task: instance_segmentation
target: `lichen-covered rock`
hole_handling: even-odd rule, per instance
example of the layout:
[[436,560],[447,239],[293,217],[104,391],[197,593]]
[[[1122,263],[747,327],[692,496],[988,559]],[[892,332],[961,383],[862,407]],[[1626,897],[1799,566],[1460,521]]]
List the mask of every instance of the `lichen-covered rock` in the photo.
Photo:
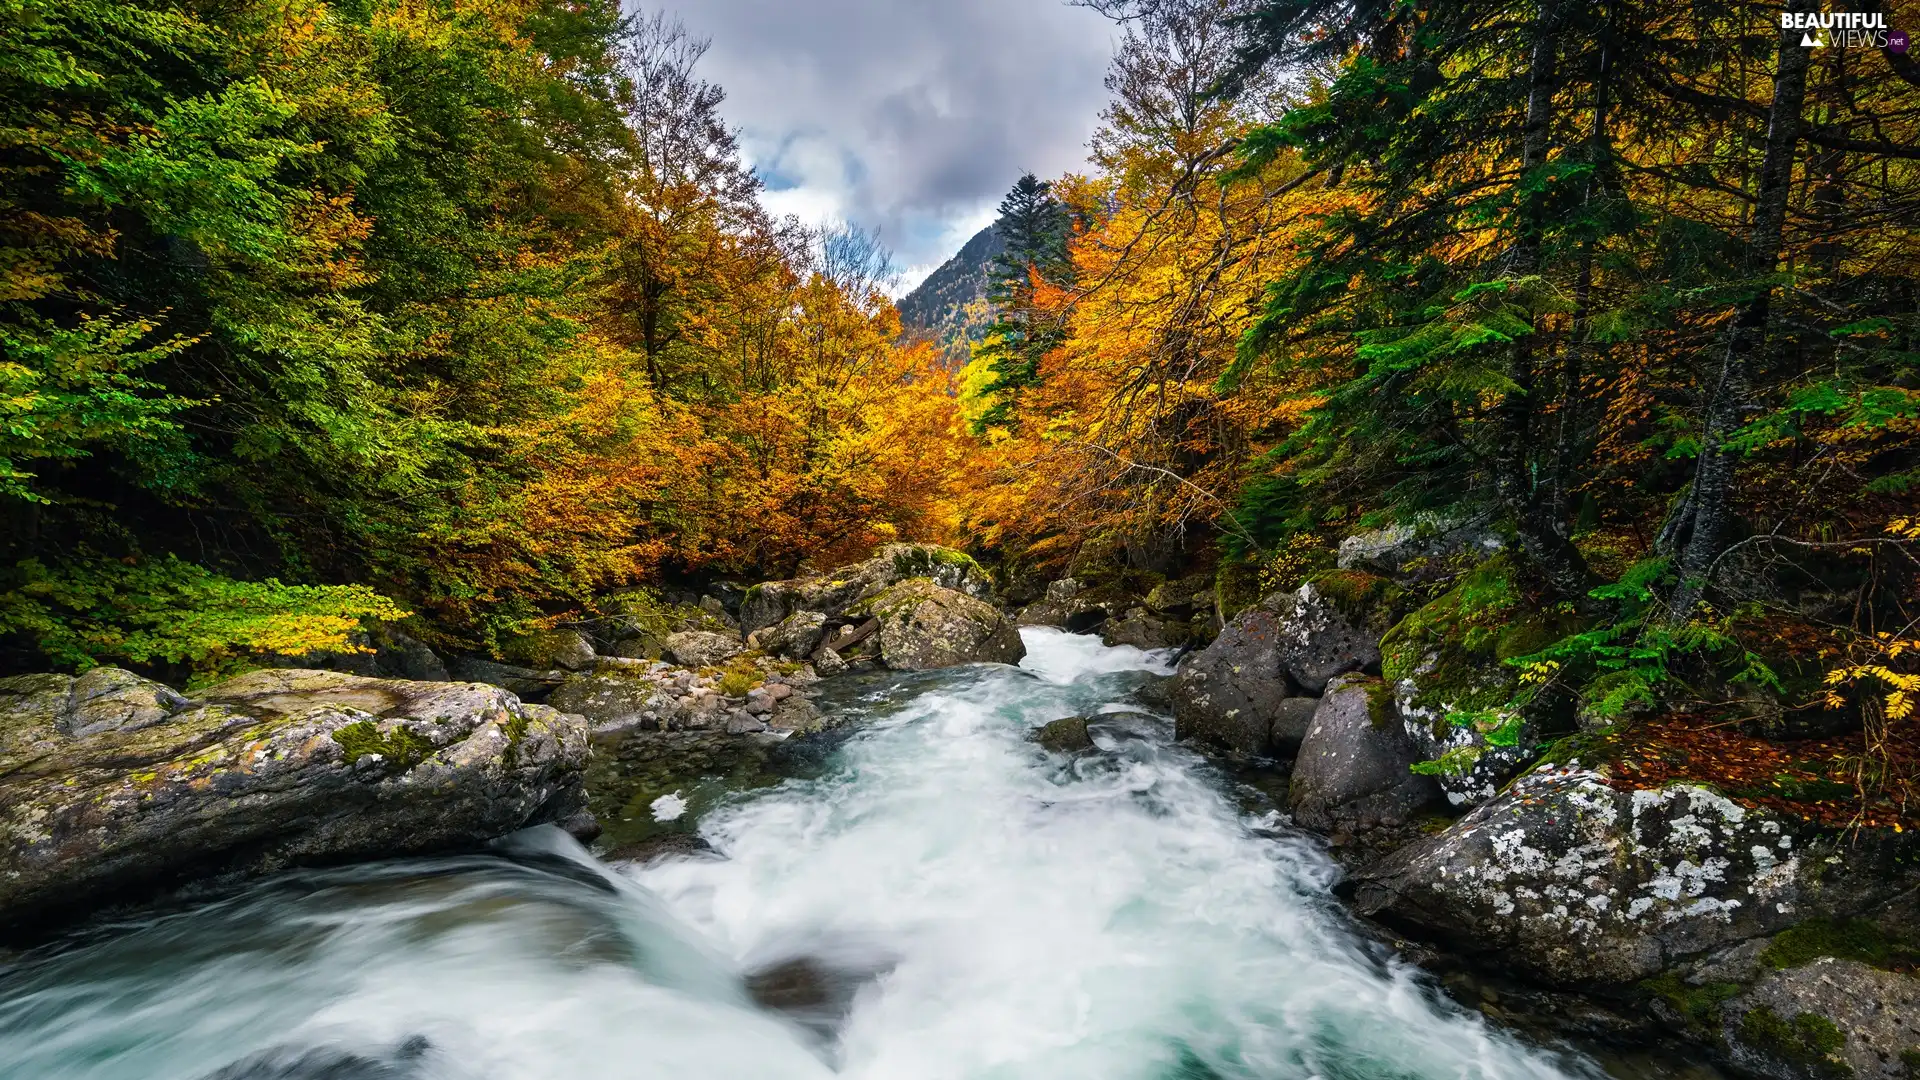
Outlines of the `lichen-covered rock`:
[[1294,820],[1301,826],[1341,838],[1404,828],[1424,809],[1438,801],[1439,791],[1431,778],[1409,771],[1419,756],[1391,708],[1388,697],[1377,679],[1347,674],[1327,685],[1297,754],[1290,782],[1289,801]]
[[557,628],[520,635],[505,642],[501,648],[501,656],[508,662],[539,670],[563,669],[570,671],[584,670],[593,664],[595,653],[592,643],[578,630]]
[[789,616],[777,624],[754,631],[748,638],[749,647],[774,655],[798,660],[808,658],[822,642],[828,617],[824,612],[801,611]]
[[992,579],[969,555],[936,545],[902,543],[882,546],[871,559],[830,573],[755,585],[742,598],[739,620],[741,630],[747,633],[778,624],[796,612],[811,611],[837,618],[902,581],[924,577],[943,587],[980,600],[992,596]]
[[1100,636],[1103,643],[1109,646],[1130,646],[1146,650],[1166,648],[1178,644],[1185,636],[1183,627],[1176,627],[1143,607],[1132,607],[1122,617],[1108,620],[1100,626]]
[[738,637],[720,632],[692,630],[671,634],[665,640],[666,653],[677,663],[688,668],[716,667],[746,651],[746,647]]
[[1512,705],[1520,688],[1520,668],[1508,662],[1537,652],[1578,627],[1577,617],[1530,604],[1514,581],[1514,569],[1505,555],[1476,566],[1452,588],[1401,619],[1381,640],[1383,674],[1395,693],[1398,708],[1425,759],[1440,763],[1438,778],[1452,805],[1461,810],[1482,804],[1533,761],[1549,735],[1572,728],[1572,715],[1555,715],[1556,697],[1542,697],[1522,711]]
[[1016,622],[1022,626],[1051,626],[1077,633],[1091,631],[1107,621],[1110,615],[1107,603],[1092,594],[1076,580],[1069,577],[1049,583],[1042,598],[1023,608],[1016,614]]
[[1353,534],[1342,540],[1338,548],[1337,566],[1342,569],[1363,569],[1389,574],[1400,574],[1425,563],[1457,557],[1480,559],[1499,553],[1505,545],[1504,538],[1485,522],[1464,522],[1446,518],[1430,517],[1411,524],[1400,524]]
[[1798,967],[1771,973],[1757,985],[1722,1005],[1720,1033],[1732,1063],[1743,1073],[1775,1080],[1804,1080],[1809,1077],[1863,1080],[1911,1080],[1920,1054],[1920,979],[1901,973],[1877,969],[1855,960],[1824,957]]
[[1276,653],[1282,668],[1309,695],[1320,695],[1334,677],[1353,672],[1378,671],[1381,660],[1378,631],[1369,630],[1343,611],[1322,585],[1308,581],[1291,594],[1281,594],[1262,603],[1261,607],[1272,614]]
[[30,676],[0,681],[0,924],[67,917],[93,905],[198,875],[267,872],[290,865],[390,856],[473,845],[530,824],[566,819],[585,805],[586,725],[549,707],[525,704],[498,688],[476,684],[379,680],[309,669],[263,669],[220,684],[192,700],[126,672],[109,669],[80,677]]
[[1082,716],[1071,716],[1052,721],[1030,732],[1027,738],[1049,750],[1062,753],[1069,753],[1091,749],[1095,746],[1089,731],[1087,718]]
[[1439,939],[1470,955],[1478,954],[1553,986],[1621,987],[1654,977],[1677,963],[1780,930],[1810,917],[1856,912],[1914,884],[1911,873],[1892,870],[1898,859],[1879,848],[1890,842],[1862,834],[1846,846],[1772,812],[1748,808],[1705,787],[1681,783],[1658,789],[1619,790],[1602,773],[1576,763],[1538,766],[1500,795],[1435,835],[1420,839],[1357,873],[1353,883],[1360,911]]
[[999,610],[973,597],[943,587],[927,577],[900,582],[876,595],[864,606],[880,622],[877,635],[881,660],[894,670],[927,670],[978,662],[1017,663],[1026,653],[1017,628]]

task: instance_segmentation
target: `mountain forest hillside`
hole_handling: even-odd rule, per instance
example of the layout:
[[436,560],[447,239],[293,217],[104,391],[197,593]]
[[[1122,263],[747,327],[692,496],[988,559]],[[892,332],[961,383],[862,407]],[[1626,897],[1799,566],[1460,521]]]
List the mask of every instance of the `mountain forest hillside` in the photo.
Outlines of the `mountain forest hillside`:
[[990,267],[1005,250],[1005,242],[995,223],[982,229],[920,284],[896,302],[903,327],[930,335],[944,355],[965,359],[970,346],[980,340],[993,317],[988,301]]
[[[1920,66],[1893,46],[1805,48],[1772,8],[1524,0],[1389,6],[1310,0],[1088,0],[1120,26],[1106,107],[1082,172],[1015,183],[999,219],[896,308],[882,293],[886,259],[867,236],[770,216],[691,38],[673,20],[604,1],[29,0],[5,31],[0,162],[0,500],[0,660],[12,671],[122,664],[185,681],[349,644],[367,625],[396,622],[439,648],[496,655],[515,636],[620,612],[652,591],[846,566],[893,539],[965,547],[1022,602],[1065,576],[1145,612],[1201,607],[1183,640],[1201,643],[1258,597],[1311,584],[1381,621],[1404,664],[1455,682],[1443,719],[1483,748],[1681,714],[1767,733],[1845,733],[1856,750],[1821,767],[1860,792],[1865,819],[1907,815],[1920,649]],[[1437,542],[1409,580],[1369,572],[1348,550],[1385,534]]]

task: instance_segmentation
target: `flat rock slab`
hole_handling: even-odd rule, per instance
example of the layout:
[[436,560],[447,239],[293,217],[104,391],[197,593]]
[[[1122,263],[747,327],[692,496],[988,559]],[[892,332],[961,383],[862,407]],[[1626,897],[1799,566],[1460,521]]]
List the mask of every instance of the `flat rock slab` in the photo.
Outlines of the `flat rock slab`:
[[0,680],[0,928],[63,917],[200,876],[267,873],[291,865],[343,862],[471,846],[532,824],[566,819],[583,807],[588,730],[580,718],[522,702],[506,690],[479,684],[373,679],[320,670],[280,669],[251,672],[188,698],[125,671],[80,676],[36,675]]

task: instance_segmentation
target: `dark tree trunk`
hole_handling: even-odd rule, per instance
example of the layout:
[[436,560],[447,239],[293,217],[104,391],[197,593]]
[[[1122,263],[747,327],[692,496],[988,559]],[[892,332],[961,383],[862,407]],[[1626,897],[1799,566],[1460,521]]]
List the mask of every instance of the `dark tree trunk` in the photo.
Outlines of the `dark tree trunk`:
[[[1732,516],[1736,460],[1725,444],[1741,423],[1750,402],[1751,366],[1766,344],[1773,287],[1764,281],[1737,312],[1728,335],[1720,372],[1708,403],[1695,477],[1689,494],[1692,522],[1679,558],[1679,583],[1669,605],[1669,615],[1677,620],[1690,616],[1706,590],[1706,576],[1726,547]],[[1797,151],[1811,50],[1800,46],[1797,31],[1781,30],[1766,143],[1747,250],[1746,271],[1754,279],[1773,275],[1780,259],[1794,161]],[[1788,12],[1814,11],[1810,0],[1791,0]]]
[[[1497,409],[1498,441],[1494,461],[1496,490],[1513,521],[1523,550],[1561,596],[1574,600],[1585,596],[1589,575],[1583,559],[1566,534],[1564,508],[1554,494],[1557,485],[1550,482],[1543,491],[1536,486],[1532,468],[1533,420],[1538,408],[1536,333],[1523,337],[1510,349],[1507,375],[1512,384]],[[1552,109],[1558,82],[1556,59],[1566,0],[1547,0],[1540,10],[1530,64],[1528,97],[1522,139],[1522,174],[1528,176],[1546,164],[1550,146]],[[1509,259],[1513,278],[1523,279],[1540,273],[1545,209],[1543,192],[1528,195],[1520,209],[1518,233]]]

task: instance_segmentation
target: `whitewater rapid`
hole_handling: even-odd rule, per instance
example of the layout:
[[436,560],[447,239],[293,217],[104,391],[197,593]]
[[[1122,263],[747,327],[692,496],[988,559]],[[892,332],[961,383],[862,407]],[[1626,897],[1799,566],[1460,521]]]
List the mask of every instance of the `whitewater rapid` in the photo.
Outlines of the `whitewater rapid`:
[[[418,860],[295,875],[189,909],[137,917],[15,959],[0,971],[0,1075],[15,1080],[729,1080],[844,1077],[856,1080],[1374,1080],[1594,1076],[1580,1061],[1527,1048],[1439,999],[1410,969],[1374,954],[1350,931],[1328,893],[1336,871],[1310,843],[1242,813],[1215,772],[1171,740],[1170,722],[1127,711],[1126,692],[1164,665],[1161,657],[1055,631],[1028,629],[1022,667],[980,666],[917,678],[912,694],[875,697],[870,716],[816,777],[731,796],[697,821],[719,856],[673,858],[645,867],[603,867],[555,829],[523,833],[501,855]],[[1025,736],[1058,716],[1099,713],[1094,754],[1050,755]]]

